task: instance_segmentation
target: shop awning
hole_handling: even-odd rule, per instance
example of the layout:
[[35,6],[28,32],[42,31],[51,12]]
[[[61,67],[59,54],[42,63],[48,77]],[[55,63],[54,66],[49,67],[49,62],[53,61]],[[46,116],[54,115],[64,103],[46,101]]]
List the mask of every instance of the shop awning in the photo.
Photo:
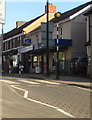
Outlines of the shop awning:
[[57,39],[54,39],[53,45],[55,45],[56,47],[56,45],[65,47],[72,46],[72,39],[59,39],[59,43],[57,45]]

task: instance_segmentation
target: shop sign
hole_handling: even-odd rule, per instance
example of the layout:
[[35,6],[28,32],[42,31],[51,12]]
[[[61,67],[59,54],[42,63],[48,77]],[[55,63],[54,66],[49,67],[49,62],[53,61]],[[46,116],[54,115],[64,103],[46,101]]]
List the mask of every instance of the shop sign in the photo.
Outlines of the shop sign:
[[34,47],[35,51],[37,49],[40,49],[44,47],[45,46],[41,43],[37,43],[39,44],[35,44]]
[[29,38],[25,38],[23,41],[24,44],[27,45],[31,44],[31,39]]
[[33,45],[31,45],[29,46],[20,48],[19,50],[18,48],[18,53],[23,53],[27,52],[31,50],[33,50]]

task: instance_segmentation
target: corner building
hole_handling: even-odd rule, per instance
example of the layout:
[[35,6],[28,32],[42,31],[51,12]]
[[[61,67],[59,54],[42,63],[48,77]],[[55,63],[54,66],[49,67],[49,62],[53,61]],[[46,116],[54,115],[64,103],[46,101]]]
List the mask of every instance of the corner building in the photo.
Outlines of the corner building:
[[[15,29],[5,34],[4,41],[3,40],[4,45],[3,58],[4,58],[3,62],[8,65],[7,68],[8,68],[7,71],[9,73],[11,68],[13,69],[12,72],[18,72],[18,67],[16,63],[18,63],[19,60],[22,61],[22,62],[24,66],[24,73],[34,73],[32,72],[39,73],[46,73],[46,12],[45,10],[45,14],[44,14],[40,16],[35,19],[25,23],[21,26],[19,28],[15,28]],[[82,14],[88,9],[89,9],[92,4],[91,2],[89,2],[75,8],[64,13],[62,13],[61,18],[58,20],[55,17],[54,19],[54,14],[56,11],[56,6],[52,5],[54,4],[49,4],[49,50],[49,66],[50,72],[54,73],[56,70],[56,62],[57,58],[56,49],[57,29],[57,22],[58,22],[59,28],[59,56],[60,66],[59,64],[60,73],[69,73],[70,71],[70,62],[71,58],[78,56],[86,56],[87,54],[85,45],[86,37],[86,25],[85,16]],[[13,40],[13,45],[14,45],[18,46],[11,49],[9,49],[9,41],[14,39],[14,38],[18,37],[19,38],[14,41],[16,42],[17,40],[17,45],[16,45]],[[9,59],[16,55],[16,60],[14,58],[11,60]],[[11,61],[13,61],[13,63],[12,68],[10,62]],[[16,67],[13,66],[16,64]],[[14,60],[16,61],[15,63]],[[16,69],[15,71],[13,70]],[[51,6],[51,10],[50,8]],[[18,43],[19,41],[19,45]],[[10,64],[10,68],[9,66]]]

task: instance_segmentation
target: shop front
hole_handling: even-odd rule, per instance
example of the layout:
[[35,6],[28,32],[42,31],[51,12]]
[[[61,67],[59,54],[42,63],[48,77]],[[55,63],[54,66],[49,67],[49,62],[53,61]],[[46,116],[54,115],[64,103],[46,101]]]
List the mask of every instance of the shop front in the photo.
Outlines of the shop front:
[[3,66],[2,70],[3,68],[3,73],[18,73],[18,53],[17,55],[18,51],[16,50],[12,50],[13,51],[9,52],[10,51],[3,53],[3,65],[2,68]]

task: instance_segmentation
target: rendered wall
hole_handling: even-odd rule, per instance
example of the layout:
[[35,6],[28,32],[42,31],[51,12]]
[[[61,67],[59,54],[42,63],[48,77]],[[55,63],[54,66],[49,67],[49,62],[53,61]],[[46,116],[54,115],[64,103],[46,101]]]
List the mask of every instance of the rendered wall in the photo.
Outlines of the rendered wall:
[[79,15],[79,16],[75,18],[72,20],[71,31],[71,39],[73,40],[72,47],[72,57],[79,56],[86,56],[87,55],[86,50],[85,44],[86,40],[86,25],[85,16],[81,15]]

